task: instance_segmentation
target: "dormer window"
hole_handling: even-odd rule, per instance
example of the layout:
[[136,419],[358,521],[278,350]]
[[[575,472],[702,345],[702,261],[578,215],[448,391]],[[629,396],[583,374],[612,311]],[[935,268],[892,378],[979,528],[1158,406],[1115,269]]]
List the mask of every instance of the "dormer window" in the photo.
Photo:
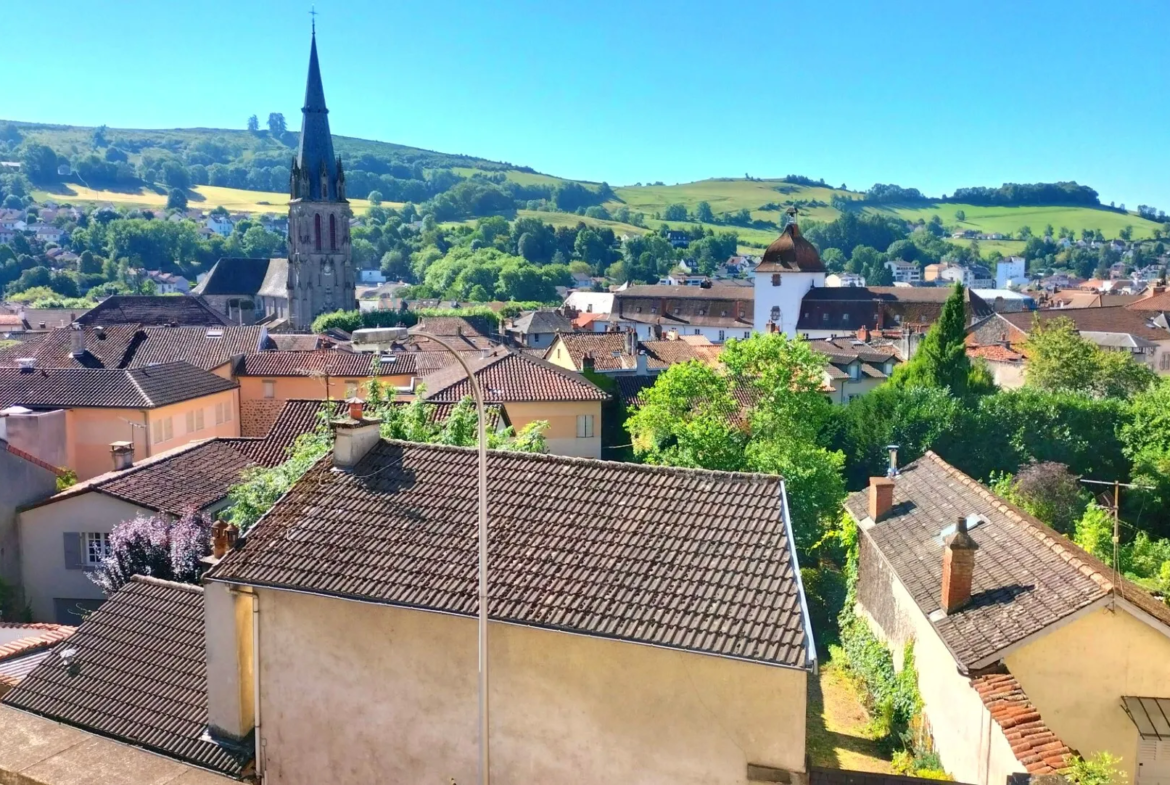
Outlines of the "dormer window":
[[847,325],[849,322],[849,314],[847,313],[843,313],[841,319],[841,321],[843,325]]
[[642,306],[637,306],[636,308],[636,312],[638,313],[642,313]]
[[724,317],[726,317],[728,313],[726,309],[724,309],[721,311],[721,315]]
[[780,319],[780,308],[777,306],[772,306],[770,314],[770,320],[774,323],[778,323]]
[[823,322],[827,323],[828,322],[830,317],[829,313],[825,312],[822,316],[823,318]]
[[655,306],[651,306],[651,314],[657,314],[658,309],[656,305]]
[[855,381],[859,379],[861,374],[860,365],[857,363],[852,363],[849,368],[849,373],[851,380]]
[[781,274],[777,273],[773,273],[771,278],[772,286],[781,286]]

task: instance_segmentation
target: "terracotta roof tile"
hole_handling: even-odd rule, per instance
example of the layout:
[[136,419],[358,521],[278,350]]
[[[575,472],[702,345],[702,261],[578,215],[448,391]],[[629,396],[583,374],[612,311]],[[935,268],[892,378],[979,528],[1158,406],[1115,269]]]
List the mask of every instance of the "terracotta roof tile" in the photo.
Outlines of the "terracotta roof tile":
[[0,369],[0,407],[15,405],[38,407],[83,408],[87,407],[148,409],[167,405],[236,388],[236,383],[182,362],[128,370],[73,368],[36,369],[29,371],[7,368]]
[[1148,311],[1136,310],[1123,306],[1106,306],[1097,308],[1055,309],[1027,312],[1003,314],[1002,318],[1023,332],[1030,332],[1035,321],[1045,323],[1057,318],[1066,318],[1072,321],[1078,331],[1128,333],[1144,339],[1157,342],[1170,340],[1170,330],[1155,326],[1150,321],[1156,314]]
[[[498,620],[803,668],[811,667],[810,637],[803,617],[797,567],[783,515],[779,477],[667,468],[508,452],[488,452],[492,614]],[[321,461],[248,533],[243,547],[228,554],[207,576],[212,580],[279,587],[468,616],[476,613],[476,450],[381,440],[350,472],[335,472],[328,456]]]
[[[246,355],[239,366],[237,376],[308,376],[322,374],[333,376],[369,376],[377,355],[369,353],[356,353],[330,349],[322,349],[314,351],[265,351]],[[381,363],[379,367],[393,369],[384,373],[394,374],[413,373],[415,364],[409,354],[396,355],[394,363]]]
[[[536,401],[604,401],[610,396],[580,375],[542,360],[498,346],[488,357],[472,358],[468,363],[482,385],[486,402],[502,403]],[[462,366],[455,364],[423,378],[421,382],[425,385],[424,397],[429,401],[454,403],[473,393]]]
[[126,324],[154,326],[173,324],[183,326],[225,326],[231,324],[225,316],[216,311],[200,297],[190,296],[136,296],[116,295],[108,298],[78,317],[77,323],[87,326]]
[[1040,713],[1031,702],[1014,676],[1007,672],[990,674],[974,678],[971,683],[992,717],[1000,727],[1018,761],[1033,775],[1057,773],[1067,768],[1073,753],[1042,720]]
[[236,748],[218,743],[206,737],[207,707],[202,589],[197,586],[176,584],[138,576],[128,583],[82,623],[67,643],[75,651],[79,672],[71,677],[58,657],[47,657],[2,700],[4,704],[238,778],[251,756],[246,744]]
[[[588,354],[593,356],[595,370],[602,371],[631,370],[637,368],[637,357],[629,353],[627,332],[607,332],[603,333],[562,333],[558,337],[573,362],[576,369],[581,370],[584,357]],[[722,348],[714,346],[697,346],[682,340],[637,341],[638,350],[646,353],[646,365],[649,370],[662,370],[674,364],[694,360],[714,362]]]

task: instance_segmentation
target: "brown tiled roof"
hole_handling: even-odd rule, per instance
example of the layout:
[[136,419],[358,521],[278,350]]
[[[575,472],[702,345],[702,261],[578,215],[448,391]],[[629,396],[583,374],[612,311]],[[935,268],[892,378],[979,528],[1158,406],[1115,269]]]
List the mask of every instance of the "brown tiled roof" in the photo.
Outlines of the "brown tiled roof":
[[254,352],[263,347],[264,327],[251,326],[203,327],[147,327],[144,331],[145,337],[135,348],[132,357],[121,367],[143,367],[151,364],[181,360],[206,370],[218,368],[234,358],[249,352]]
[[968,346],[967,351],[968,357],[979,358],[992,362],[1019,362],[1024,359],[1024,355],[1005,346]]
[[141,339],[139,325],[113,325],[99,333],[92,329],[83,330],[86,352],[79,357],[73,357],[71,353],[73,331],[70,327],[55,328],[44,334],[38,342],[26,341],[0,355],[0,364],[4,367],[16,367],[18,358],[30,357],[36,359],[38,367],[47,368],[119,368],[132,352],[135,345]]
[[[803,298],[797,330],[844,330],[855,331],[864,326],[869,330],[891,329],[905,325],[927,326],[934,323],[940,317],[942,308],[952,291],[950,287],[818,287],[810,290]],[[966,321],[984,318],[994,313],[993,309],[975,293],[964,289]]]
[[[586,354],[591,354],[594,360],[594,369],[600,371],[631,370],[637,368],[637,358],[627,352],[627,334],[620,332],[600,333],[564,333],[558,336],[578,371],[582,369],[582,361]],[[674,364],[688,361],[693,359],[708,362],[718,356],[719,346],[696,346],[681,340],[638,341],[638,348],[647,354],[647,368],[651,370],[662,370]]]
[[154,408],[236,388],[236,383],[182,362],[175,363],[127,370],[73,368],[37,369],[30,371],[8,368],[0,369],[0,407],[15,405],[44,408]]
[[1105,306],[1097,308],[1067,309],[1053,309],[1030,312],[1002,314],[1004,319],[1026,334],[1031,331],[1036,320],[1043,324],[1059,318],[1066,318],[1072,321],[1078,331],[1126,333],[1155,342],[1170,340],[1170,330],[1152,325],[1149,320],[1157,314],[1133,309],[1123,306]]
[[[1012,646],[1113,593],[1113,570],[1049,527],[993,493],[931,452],[927,454],[902,470],[896,480],[893,511],[865,533],[927,617],[941,611],[942,529],[952,525],[958,516],[978,515],[987,521],[969,531],[978,546],[970,605],[931,622],[962,670],[982,668],[997,661]],[[1125,600],[1170,626],[1170,608],[1132,583],[1119,578]],[[846,498],[846,508],[858,522],[868,517],[867,491],[860,491]]]
[[[468,363],[483,388],[485,402],[502,403],[540,401],[602,401],[609,398],[605,392],[580,375],[531,356],[518,353],[504,347],[498,347],[487,357],[474,357]],[[454,364],[421,379],[425,386],[424,397],[433,402],[456,402],[472,394],[472,388],[461,365]]]
[[77,318],[78,323],[87,326],[126,324],[153,326],[165,325],[194,326],[223,326],[231,324],[225,316],[216,311],[199,296],[134,296],[116,295],[108,298]]
[[136,576],[82,623],[66,645],[76,651],[77,675],[70,676],[59,657],[49,657],[2,699],[4,704],[238,778],[250,757],[246,743],[237,749],[211,740],[206,734],[207,706],[202,588]]
[[664,328],[694,326],[722,327],[731,330],[751,330],[754,311],[754,291],[751,287],[729,286],[713,286],[709,288],[684,286],[648,285],[630,287],[624,291],[616,292],[610,320],[660,325]]
[[12,445],[4,439],[0,439],[0,450],[33,464],[58,476],[63,476],[67,474],[67,470],[63,468],[54,466],[34,455]]
[[529,334],[563,332],[571,331],[571,323],[563,314],[555,310],[545,309],[528,312],[511,321],[507,331],[523,334]]
[[867,343],[847,338],[834,338],[836,339],[812,340],[808,342],[809,348],[818,353],[827,356],[830,363],[850,362],[857,360],[868,363],[883,363],[892,359],[897,359],[895,354],[890,348],[879,348],[871,346]]
[[481,316],[420,316],[417,324],[410,328],[410,332],[422,331],[441,337],[461,335],[466,337],[475,336],[491,337],[496,331],[489,318]]
[[[492,616],[497,620],[803,668],[815,659],[802,608],[798,574],[781,505],[781,481],[778,477],[656,467],[491,450],[488,455]],[[326,456],[248,533],[244,547],[227,555],[209,575],[212,580],[277,587],[462,615],[476,612],[476,453],[474,449],[381,441],[349,472],[335,472]]]
[[276,349],[282,351],[312,351],[320,348],[320,337],[315,334],[303,334],[288,333],[284,334],[274,334],[269,336]]
[[1027,334],[1013,323],[999,314],[994,314],[977,322],[968,329],[965,341],[968,347],[977,346],[1013,345],[1027,341]]
[[784,228],[779,237],[770,244],[763,254],[760,264],[756,267],[755,272],[764,273],[803,272],[810,273],[827,272],[815,246],[803,237],[796,223],[791,222]]
[[0,622],[0,630],[6,631],[5,638],[9,637],[10,631],[14,630],[26,634],[21,637],[10,640],[6,643],[0,643],[0,660],[16,657],[53,645],[70,636],[75,631],[74,627],[65,625],[38,623],[12,623]]
[[1073,752],[1046,724],[1014,676],[1007,672],[989,674],[973,679],[971,683],[994,720],[999,725],[1017,760],[1033,775],[1055,774],[1068,768]]
[[[1128,303],[1119,303],[1132,310],[1159,311],[1170,312],[1170,291],[1162,291],[1162,292],[1145,296],[1140,296]],[[1108,299],[1112,302],[1112,296]]]
[[215,264],[204,279],[192,289],[192,295],[259,295],[268,275],[271,262],[284,262],[287,276],[287,260],[278,260],[247,258],[220,258]]
[[[369,376],[376,355],[369,353],[356,353],[330,349],[321,349],[312,352],[290,351],[267,351],[250,354],[244,357],[237,371],[238,376],[308,376],[322,374],[333,376]],[[412,372],[393,370],[394,374]],[[400,366],[395,362],[391,366],[396,369]]]
[[267,435],[284,408],[285,401],[281,399],[262,399],[240,400],[240,437],[262,437]]

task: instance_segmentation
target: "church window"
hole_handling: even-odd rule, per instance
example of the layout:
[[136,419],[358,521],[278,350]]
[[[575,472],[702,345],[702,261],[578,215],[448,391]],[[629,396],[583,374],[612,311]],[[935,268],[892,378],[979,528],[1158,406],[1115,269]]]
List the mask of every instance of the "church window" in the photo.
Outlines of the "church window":
[[337,249],[336,238],[336,215],[330,215],[330,248],[335,251]]
[[322,249],[321,226],[321,216],[318,214],[314,216],[315,226],[315,248],[318,252]]
[[773,323],[778,323],[780,319],[780,310],[779,306],[774,306],[771,308],[770,319]]
[[772,286],[781,286],[781,276],[778,272],[772,275]]

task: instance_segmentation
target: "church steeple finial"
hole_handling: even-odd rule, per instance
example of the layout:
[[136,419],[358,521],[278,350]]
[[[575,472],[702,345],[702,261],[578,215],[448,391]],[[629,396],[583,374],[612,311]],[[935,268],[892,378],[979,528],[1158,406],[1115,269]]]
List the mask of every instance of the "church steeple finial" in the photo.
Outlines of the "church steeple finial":
[[[303,119],[297,159],[297,164],[302,171],[312,173],[307,191],[301,196],[310,200],[334,201],[338,199],[336,159],[333,148],[315,38],[315,9],[314,12],[309,64],[304,104],[302,108]],[[327,173],[326,177],[315,176],[323,169]]]

